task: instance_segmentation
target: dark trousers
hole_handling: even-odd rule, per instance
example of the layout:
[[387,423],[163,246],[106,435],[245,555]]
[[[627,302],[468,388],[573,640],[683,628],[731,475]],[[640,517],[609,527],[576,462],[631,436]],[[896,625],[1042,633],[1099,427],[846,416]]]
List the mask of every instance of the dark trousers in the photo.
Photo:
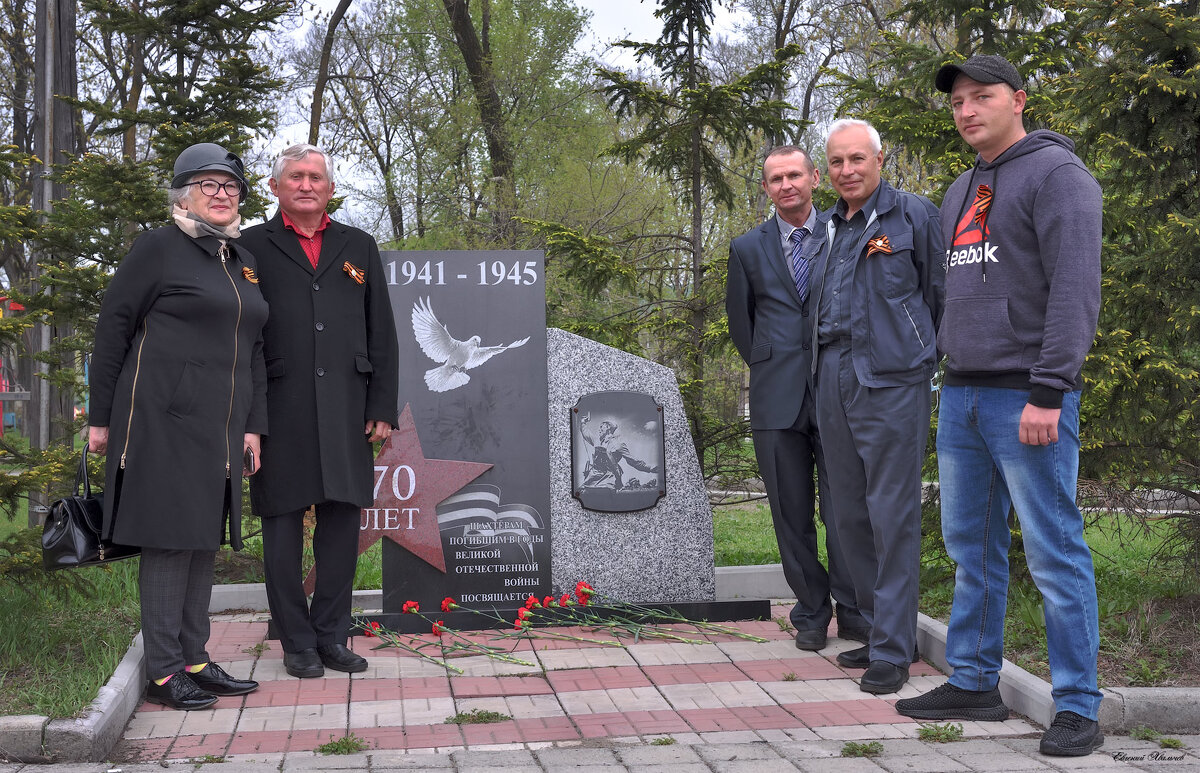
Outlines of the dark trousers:
[[878,388],[864,387],[856,377],[850,348],[820,348],[817,378],[818,420],[829,477],[829,487],[836,501],[834,511],[840,542],[854,584],[859,610],[871,625],[870,658],[905,666],[911,661],[916,639],[921,527],[921,472],[929,433],[931,398],[927,380],[913,385]]
[[339,502],[324,502],[316,506],[316,524],[313,541],[315,573],[315,588],[310,606],[307,600],[301,573],[304,509],[263,518],[264,565],[268,603],[284,652],[293,652],[331,644],[344,644],[350,631],[352,595],[362,511],[355,505]]
[[139,579],[141,619],[147,676],[151,679],[159,679],[179,671],[186,666],[209,662],[206,646],[210,633],[209,604],[213,583],[215,551],[166,550],[144,547],[140,556]]
[[[785,579],[798,599],[790,612],[791,623],[798,630],[825,630],[833,615],[830,595],[836,603],[839,628],[868,628],[858,611],[852,579],[845,567],[838,543],[836,522],[831,516],[832,498],[826,490],[827,474],[811,401],[806,402],[794,425],[786,430],[753,430],[753,439],[761,476],[765,484]],[[814,468],[817,472],[820,495],[820,516],[826,527],[826,547],[829,569],[821,565],[818,555],[816,526],[814,518]]]

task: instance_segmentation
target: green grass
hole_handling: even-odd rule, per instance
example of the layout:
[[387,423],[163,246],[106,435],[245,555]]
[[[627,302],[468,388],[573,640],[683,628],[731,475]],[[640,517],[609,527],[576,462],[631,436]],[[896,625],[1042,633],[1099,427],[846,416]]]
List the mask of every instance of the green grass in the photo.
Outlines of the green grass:
[[[713,511],[715,566],[743,566],[780,563],[780,556],[768,505],[762,501],[715,507]],[[824,528],[818,521],[818,547],[821,560],[825,561]]]
[[367,742],[353,733],[351,733],[339,739],[334,739],[331,735],[331,741],[316,747],[315,752],[327,755],[345,755],[354,754],[366,750],[368,746]]
[[917,732],[920,740],[939,743],[947,743],[961,741],[963,737],[963,725],[956,723],[947,723],[943,724],[922,724]]
[[483,709],[474,709],[468,712],[461,712],[444,720],[445,724],[484,724],[501,722],[511,720],[511,716],[495,711]]
[[867,743],[853,742],[846,742],[842,748],[841,753],[841,757],[875,757],[883,753],[884,749],[881,743],[877,741],[872,741]]
[[[0,715],[34,714],[55,717],[73,717],[90,704],[125,654],[140,626],[136,559],[109,566],[71,570],[77,577],[66,576],[66,572],[32,573],[20,582],[0,581]],[[91,587],[88,591],[54,592],[74,580]]]

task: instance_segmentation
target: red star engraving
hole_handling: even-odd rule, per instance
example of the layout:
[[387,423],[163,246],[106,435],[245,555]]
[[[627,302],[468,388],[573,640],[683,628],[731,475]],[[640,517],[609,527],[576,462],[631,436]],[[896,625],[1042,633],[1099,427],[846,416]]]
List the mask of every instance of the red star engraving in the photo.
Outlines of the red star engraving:
[[[375,496],[373,508],[363,509],[358,548],[359,555],[385,536],[439,570],[446,571],[441,538],[437,520],[436,506],[492,467],[491,463],[484,463],[429,459],[424,456],[410,407],[406,403],[396,429],[383,444],[374,464]],[[305,580],[305,591],[311,594],[315,586],[315,565]]]

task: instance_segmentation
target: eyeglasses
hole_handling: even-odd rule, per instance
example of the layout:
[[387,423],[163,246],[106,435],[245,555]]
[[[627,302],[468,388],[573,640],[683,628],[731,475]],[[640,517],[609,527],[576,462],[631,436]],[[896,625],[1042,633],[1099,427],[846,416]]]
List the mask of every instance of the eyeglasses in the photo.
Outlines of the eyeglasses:
[[215,196],[222,190],[230,197],[239,197],[243,190],[243,185],[240,181],[232,180],[221,183],[214,180],[203,180],[185,183],[185,186],[198,185],[203,194],[210,197]]

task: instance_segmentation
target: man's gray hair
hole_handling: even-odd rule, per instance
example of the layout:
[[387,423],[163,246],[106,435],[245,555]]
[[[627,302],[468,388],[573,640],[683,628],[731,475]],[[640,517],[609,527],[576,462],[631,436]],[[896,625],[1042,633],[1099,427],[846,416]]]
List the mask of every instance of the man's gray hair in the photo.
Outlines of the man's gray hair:
[[880,136],[878,132],[869,122],[860,119],[844,118],[834,121],[830,126],[827,134],[826,145],[827,150],[829,140],[833,135],[843,130],[855,127],[859,127],[863,128],[867,131],[871,144],[872,150],[875,154],[882,150],[882,145]]
[[325,162],[326,172],[330,182],[334,183],[334,175],[332,159],[329,153],[320,147],[306,143],[298,143],[283,150],[275,160],[272,166],[271,177],[278,181],[282,175],[287,162],[301,160],[311,153],[321,154]]

